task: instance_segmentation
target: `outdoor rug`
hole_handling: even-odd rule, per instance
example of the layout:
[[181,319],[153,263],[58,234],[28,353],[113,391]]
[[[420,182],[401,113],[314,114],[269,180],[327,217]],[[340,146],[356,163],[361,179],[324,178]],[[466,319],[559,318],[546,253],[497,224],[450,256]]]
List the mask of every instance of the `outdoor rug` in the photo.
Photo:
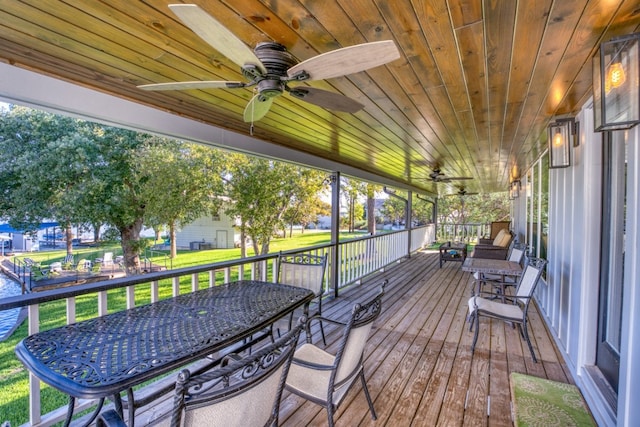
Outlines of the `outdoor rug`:
[[596,426],[594,421],[579,391],[576,386],[512,372],[510,379],[511,393],[513,401],[514,423],[516,427],[533,426]]

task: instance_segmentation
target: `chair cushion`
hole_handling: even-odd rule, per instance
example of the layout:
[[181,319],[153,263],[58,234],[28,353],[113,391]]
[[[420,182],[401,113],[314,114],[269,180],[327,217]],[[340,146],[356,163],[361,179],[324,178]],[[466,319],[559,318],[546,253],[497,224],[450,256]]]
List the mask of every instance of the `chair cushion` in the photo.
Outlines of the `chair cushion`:
[[[206,404],[186,410],[183,414],[183,426],[187,427],[206,426],[234,427],[257,426],[267,425],[274,406],[274,397],[280,383],[283,367],[281,366],[265,379],[255,386],[241,393],[212,404]],[[251,410],[246,410],[250,404]]]
[[[287,388],[292,389],[303,395],[325,402],[327,401],[329,380],[330,380],[331,370],[323,370],[311,369],[294,363],[296,359],[329,366],[333,364],[335,357],[312,344],[305,343],[294,353],[294,360],[290,367],[287,377],[286,384]],[[349,388],[349,381],[338,389],[334,391],[333,400],[335,404],[339,403],[346,393]]]
[[517,320],[523,320],[524,314],[521,308],[517,305],[499,302],[499,300],[490,300],[479,297],[472,297],[468,300],[469,314],[472,315],[475,309],[475,305],[477,305],[479,311],[482,311],[490,313],[496,316]]
[[511,240],[511,235],[509,231],[502,228],[494,240],[493,243],[494,246],[507,247],[509,244]]

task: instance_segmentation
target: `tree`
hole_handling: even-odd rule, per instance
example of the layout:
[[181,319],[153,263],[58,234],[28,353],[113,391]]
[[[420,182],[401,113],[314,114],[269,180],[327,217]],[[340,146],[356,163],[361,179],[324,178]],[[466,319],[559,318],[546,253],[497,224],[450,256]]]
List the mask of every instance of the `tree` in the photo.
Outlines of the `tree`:
[[229,200],[225,210],[226,215],[240,219],[241,245],[241,256],[246,256],[245,241],[245,235],[250,238],[256,255],[268,253],[270,241],[277,231],[283,229],[283,216],[296,192],[297,181],[299,174],[298,167],[291,164],[238,154],[227,154],[227,172],[225,176],[225,193]]
[[364,210],[361,205],[358,209],[358,201],[362,195],[366,195],[366,183],[349,178],[343,177],[341,185],[341,194],[343,195],[348,214],[347,223],[349,232],[353,232],[355,229],[355,222],[363,217]]
[[412,217],[415,222],[419,224],[424,224],[433,222],[433,209],[434,203],[419,197],[415,197],[413,201],[412,207],[413,211],[412,213]]
[[371,183],[367,183],[366,185],[367,207],[366,211],[367,215],[367,230],[370,235],[374,235],[376,231],[375,201],[375,196],[376,192],[380,190],[380,186]]
[[510,217],[510,202],[507,191],[506,192],[494,193],[464,196],[452,196],[440,197],[438,200],[438,223],[486,223],[506,219]]
[[13,227],[29,231],[35,230],[43,219],[57,220],[66,232],[67,252],[72,253],[72,238],[71,224],[83,222],[84,217],[83,212],[79,211],[73,202],[81,192],[78,188],[78,183],[86,177],[90,170],[85,160],[95,154],[95,150],[84,134],[82,127],[84,122],[75,119],[55,115],[22,107],[14,107],[1,111],[0,150],[0,210]]
[[[0,195],[0,209],[15,228],[32,229],[44,219],[55,219],[70,230],[71,224],[105,224],[119,230],[127,274],[137,273],[140,269],[139,256],[147,241],[139,239],[144,220],[170,217],[177,223],[202,212],[201,206],[185,197],[179,198],[177,194],[211,195],[212,188],[201,189],[187,184],[204,182],[201,168],[190,169],[195,164],[186,162],[193,151],[182,151],[179,156],[171,157],[175,166],[163,165],[169,169],[153,168],[154,161],[160,162],[162,156],[156,153],[172,144],[169,140],[155,136],[54,115],[21,107],[14,107],[1,115],[3,125],[0,131]],[[181,190],[176,188],[176,182],[181,182],[186,186]],[[176,209],[174,205],[181,203],[185,209]],[[199,177],[189,180],[189,172]]]
[[149,175],[143,187],[150,193],[146,206],[145,223],[157,229],[165,224],[169,227],[170,249],[170,257],[174,259],[177,254],[176,237],[176,229],[189,223],[201,216],[214,213],[220,208],[221,200],[218,196],[222,193],[222,183],[221,172],[224,168],[220,151],[200,145],[170,140],[160,140],[157,144],[146,146],[140,152],[138,157],[140,167]]
[[292,195],[287,208],[284,214],[283,218],[290,226],[290,237],[292,232],[292,226],[295,224],[300,224],[303,231],[307,225],[313,222],[317,221],[318,215],[330,213],[330,207],[320,199],[319,195],[323,188],[326,173],[318,170],[299,167],[297,169],[297,184],[292,190]]
[[[388,197],[384,202],[381,211],[382,214],[390,221],[397,224],[401,223],[405,218],[406,207],[406,203],[402,200],[395,197]],[[403,192],[397,192],[400,197],[406,198],[406,194],[403,194]]]

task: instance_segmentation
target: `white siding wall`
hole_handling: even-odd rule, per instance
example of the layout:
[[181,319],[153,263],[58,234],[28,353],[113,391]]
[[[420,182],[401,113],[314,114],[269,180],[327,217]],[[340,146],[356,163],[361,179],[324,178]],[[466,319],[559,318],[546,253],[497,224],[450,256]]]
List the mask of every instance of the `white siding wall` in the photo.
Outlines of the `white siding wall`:
[[[585,370],[585,366],[594,365],[597,329],[601,225],[602,143],[601,134],[593,132],[593,111],[585,108],[577,118],[580,123],[580,146],[572,148],[570,168],[550,169],[549,174],[549,245],[547,253],[549,260],[546,282],[537,288],[537,301],[578,384],[586,398],[599,424],[627,426],[634,425],[640,418],[640,405],[635,404],[640,393],[640,192],[640,125],[628,131],[628,170],[627,231],[625,247],[625,279],[620,380],[617,415],[610,413],[598,389]],[[520,239],[524,238],[526,223],[526,196],[523,192],[514,205],[514,227]]]
[[220,248],[223,243],[216,240],[218,231],[227,231],[227,248],[233,248],[235,232],[233,221],[228,217],[224,215],[219,216],[220,221],[214,221],[211,216],[202,217],[183,227],[176,234],[176,243],[178,247],[189,248],[191,242],[200,242],[211,243],[213,248]]

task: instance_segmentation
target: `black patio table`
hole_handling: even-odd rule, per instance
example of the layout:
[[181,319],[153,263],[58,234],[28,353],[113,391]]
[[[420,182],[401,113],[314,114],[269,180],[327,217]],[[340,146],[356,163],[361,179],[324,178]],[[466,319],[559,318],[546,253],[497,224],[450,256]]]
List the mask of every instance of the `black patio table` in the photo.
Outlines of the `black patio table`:
[[146,381],[202,358],[249,337],[303,305],[307,306],[314,296],[309,290],[281,284],[249,280],[244,280],[197,291],[96,318],[33,334],[22,340],[15,349],[18,359],[41,380],[70,396],[69,410],[65,425],[70,424],[75,398],[100,399],[95,415],[99,412],[106,397],[112,397],[118,411],[123,414],[120,393]]

